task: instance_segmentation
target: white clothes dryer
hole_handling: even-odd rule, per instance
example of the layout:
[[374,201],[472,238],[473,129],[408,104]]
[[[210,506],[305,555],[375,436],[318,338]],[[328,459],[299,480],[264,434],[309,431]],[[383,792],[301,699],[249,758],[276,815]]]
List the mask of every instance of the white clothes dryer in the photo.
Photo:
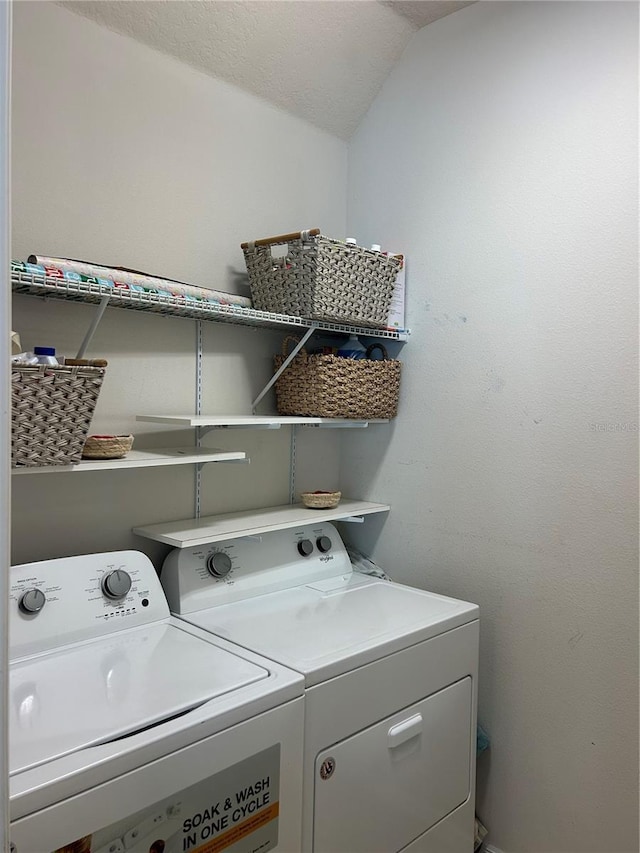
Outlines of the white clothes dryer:
[[354,572],[338,530],[328,523],[310,524],[296,529],[265,533],[259,541],[236,539],[170,552],[160,576],[172,611],[192,624],[298,671],[306,678],[302,851],[310,853],[472,853],[474,836],[475,760],[479,619],[478,606]]
[[303,680],[301,675],[171,617],[155,568],[144,554],[132,550],[32,563],[11,567],[10,634],[10,834],[14,853],[199,853],[273,851],[291,853],[300,849],[301,774],[303,737]]

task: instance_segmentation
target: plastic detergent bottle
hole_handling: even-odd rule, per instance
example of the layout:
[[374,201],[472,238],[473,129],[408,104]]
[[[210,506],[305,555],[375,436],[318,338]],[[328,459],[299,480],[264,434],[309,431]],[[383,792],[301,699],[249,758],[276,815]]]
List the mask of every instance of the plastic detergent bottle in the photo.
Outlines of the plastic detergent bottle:
[[33,353],[37,359],[37,363],[46,365],[55,366],[59,364],[55,356],[55,348],[49,347],[34,347]]
[[351,334],[348,340],[344,342],[338,350],[336,354],[340,357],[354,359],[362,359],[366,357],[366,349],[360,342],[355,334]]

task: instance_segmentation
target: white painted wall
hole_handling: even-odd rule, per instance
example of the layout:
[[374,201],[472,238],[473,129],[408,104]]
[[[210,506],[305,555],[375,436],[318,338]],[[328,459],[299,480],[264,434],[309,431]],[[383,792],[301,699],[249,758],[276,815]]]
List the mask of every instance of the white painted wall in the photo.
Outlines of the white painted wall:
[[405,364],[399,419],[389,428],[344,437],[343,489],[393,504],[387,522],[376,520],[349,533],[399,580],[481,604],[480,719],[492,736],[492,749],[479,763],[478,811],[491,830],[491,842],[508,853],[630,853],[638,850],[637,267],[638,161],[638,8],[636,3],[480,2],[417,33],[350,144],[348,231],[365,243],[375,241],[408,254],[409,324],[414,335],[401,353]]
[[[239,290],[244,269],[240,241],[318,225],[329,233],[344,234],[346,218],[346,144],[249,95],[50,3],[14,3],[13,122],[13,258],[24,259],[30,252],[119,264],[217,289]],[[183,467],[93,474],[13,477],[14,563],[100,549],[140,547],[157,560],[166,551],[129,534],[133,525],[190,517],[193,509],[193,469]],[[137,445],[189,444],[194,436],[135,423],[136,413],[195,411],[195,322],[108,309],[87,356],[105,356],[110,363],[92,427],[93,432],[135,432]],[[211,445],[248,451],[251,465],[210,465],[204,469],[203,515],[288,501],[289,433],[229,431],[206,438]],[[280,333],[203,323],[205,346],[203,413],[245,413],[271,372],[271,356],[280,349]],[[21,332],[24,346],[53,345],[63,354],[74,354],[94,313],[90,306],[43,302],[24,296],[14,298],[13,327]],[[307,461],[299,487],[337,487],[338,437],[315,433],[300,441]]]

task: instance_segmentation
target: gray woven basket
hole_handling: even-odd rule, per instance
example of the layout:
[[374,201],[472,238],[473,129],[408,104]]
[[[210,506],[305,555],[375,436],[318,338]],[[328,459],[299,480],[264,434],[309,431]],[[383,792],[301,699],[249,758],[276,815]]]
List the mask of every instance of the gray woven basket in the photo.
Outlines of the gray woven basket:
[[[378,418],[392,418],[397,415],[400,383],[401,361],[386,358],[386,349],[380,344],[373,344],[367,352],[379,347],[385,357],[385,360],[352,359],[329,355],[308,355],[303,348],[279,378],[275,384],[277,409],[279,414],[315,417],[363,419]],[[289,342],[296,339],[288,336],[283,343],[283,354],[274,357],[275,369],[279,369],[285,359]]]
[[[249,280],[254,308],[265,311],[346,324],[386,328],[397,273],[401,261],[377,252],[323,236],[318,229],[259,240],[242,244]],[[287,245],[287,254],[283,257],[272,257],[272,246]]]
[[11,374],[12,402],[12,467],[27,466],[64,465],[77,463],[80,459],[105,373],[105,368],[82,366],[54,366],[38,365],[34,366],[12,365]]

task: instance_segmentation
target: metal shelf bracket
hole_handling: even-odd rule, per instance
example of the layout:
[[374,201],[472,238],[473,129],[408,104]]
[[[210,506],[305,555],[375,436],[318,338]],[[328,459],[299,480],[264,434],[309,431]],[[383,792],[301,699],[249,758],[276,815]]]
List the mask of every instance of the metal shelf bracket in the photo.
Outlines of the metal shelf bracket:
[[254,414],[259,403],[275,383],[280,376],[303,347],[307,341],[316,330],[316,327],[312,326],[307,331],[291,352],[286,358],[281,366],[270,379],[266,386],[261,391],[253,402],[251,407]]
[[98,309],[77,353],[76,358],[78,359],[82,359],[95,333],[110,299],[110,295],[104,295],[99,304]]

